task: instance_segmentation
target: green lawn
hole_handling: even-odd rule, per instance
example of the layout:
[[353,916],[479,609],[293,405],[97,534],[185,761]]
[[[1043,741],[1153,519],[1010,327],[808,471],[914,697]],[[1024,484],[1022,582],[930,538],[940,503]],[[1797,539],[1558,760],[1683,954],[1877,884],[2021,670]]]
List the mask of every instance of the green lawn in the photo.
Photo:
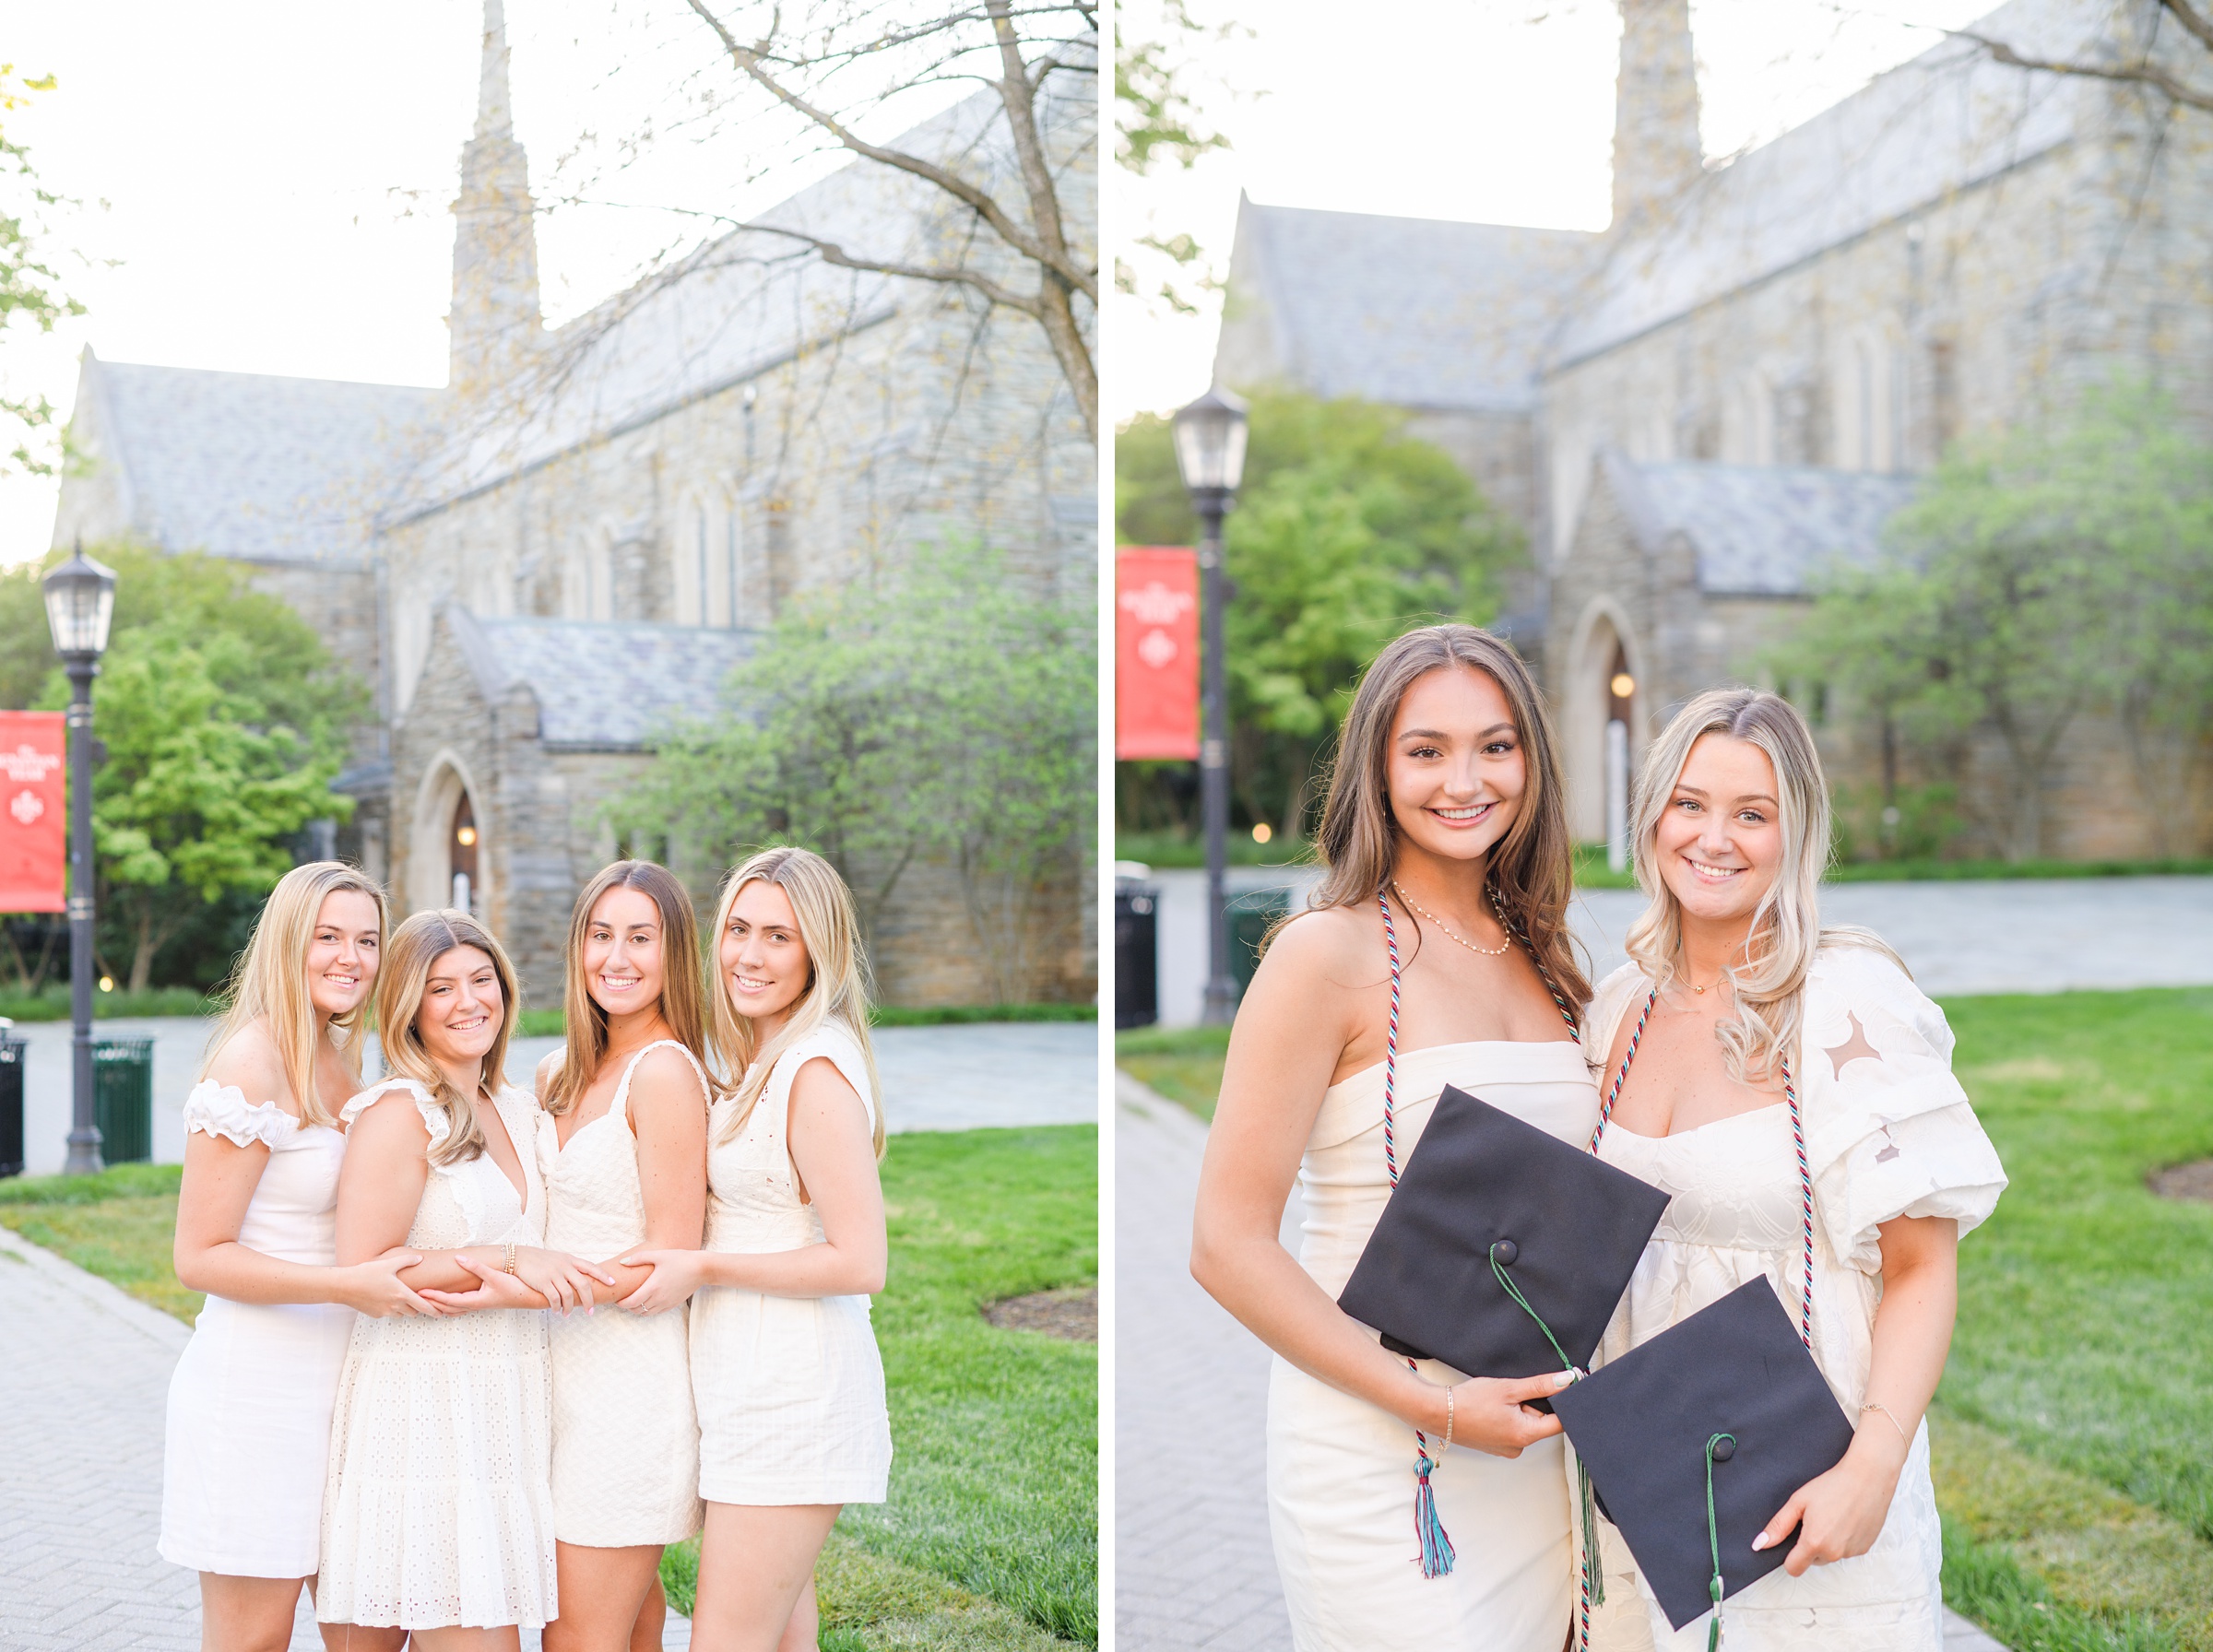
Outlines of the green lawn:
[[[1097,1640],[1097,1362],[1095,1347],[989,1326],[979,1307],[1001,1297],[1096,1281],[1096,1130],[1087,1126],[897,1136],[882,1168],[892,1246],[890,1281],[874,1312],[890,1394],[895,1454],[889,1504],[848,1509],[818,1573],[826,1648],[872,1651],[1015,1652]],[[0,1181],[0,1221],[189,1322],[201,1299],[178,1286],[169,1267],[178,1174],[176,1167],[121,1166],[98,1177]],[[689,1606],[693,1558],[688,1547],[671,1553],[664,1574],[680,1606]]]
[[[1994,1218],[1961,1247],[1961,1312],[1936,1414],[1938,1496],[1947,1522],[1947,1597],[2023,1652],[2155,1648],[2213,1652],[2213,1207],[2158,1199],[2144,1186],[2148,1172],[2213,1154],[2213,991],[2189,990],[1950,999],[1944,1007],[1959,1040],[1955,1064],[2012,1178]],[[1211,1115],[1227,1038],[1222,1028],[1118,1033],[1118,1065],[1205,1118]]]

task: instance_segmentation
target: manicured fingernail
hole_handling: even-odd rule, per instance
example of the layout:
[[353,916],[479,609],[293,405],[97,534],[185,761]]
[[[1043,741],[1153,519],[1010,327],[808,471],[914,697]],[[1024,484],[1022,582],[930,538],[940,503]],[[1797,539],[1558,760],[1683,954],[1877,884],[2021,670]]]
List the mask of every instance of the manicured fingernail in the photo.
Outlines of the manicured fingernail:
[[1754,1539],[1751,1547],[1754,1552],[1760,1552],[1769,1546],[1771,1540],[1767,1533],[1763,1531]]
[[1562,1388],[1569,1385],[1574,1379],[1574,1372],[1564,1370],[1555,1375],[1555,1388]]

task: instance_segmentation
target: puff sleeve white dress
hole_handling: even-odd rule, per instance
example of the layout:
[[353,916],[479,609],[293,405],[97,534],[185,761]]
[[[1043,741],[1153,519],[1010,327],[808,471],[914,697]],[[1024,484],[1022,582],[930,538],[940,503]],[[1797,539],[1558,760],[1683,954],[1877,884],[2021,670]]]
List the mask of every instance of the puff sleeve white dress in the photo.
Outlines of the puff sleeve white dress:
[[[553,1498],[557,1535],[562,1542],[590,1547],[645,1546],[680,1541],[700,1528],[702,1511],[697,1486],[699,1443],[691,1386],[687,1305],[642,1316],[617,1308],[555,1317],[549,1326],[553,1377]],[[651,1050],[665,1047],[681,1052],[699,1078],[703,1108],[711,1093],[695,1056],[676,1041],[659,1041],[634,1053],[625,1067],[606,1114],[576,1129],[563,1147],[552,1117],[540,1112],[538,1151],[549,1197],[546,1245],[587,1261],[605,1261],[645,1242],[645,1216],[634,1135],[626,1112],[630,1085],[638,1063]]]
[[[542,1627],[557,1611],[553,1514],[550,1494],[550,1399],[544,1310],[491,1309],[449,1317],[357,1317],[340,1380],[324,1506],[322,1571],[316,1603],[320,1622],[424,1629],[459,1625]],[[544,1193],[531,1149],[538,1110],[530,1093],[509,1087],[493,1102],[515,1148],[525,1184],[520,1194],[490,1153],[432,1169],[407,1243],[426,1249],[542,1244]],[[411,1080],[396,1079],[356,1096],[344,1110],[349,1122],[390,1090],[410,1092],[435,1145],[451,1130],[445,1110]]]
[[[700,1424],[700,1492],[708,1502],[768,1506],[883,1502],[892,1452],[884,1379],[866,1296],[794,1297],[709,1285],[694,1294],[691,1325],[691,1375]],[[800,1200],[787,1135],[790,1088],[802,1065],[817,1056],[830,1060],[858,1093],[873,1127],[876,1107],[861,1050],[848,1032],[830,1023],[783,1054],[744,1125],[731,1140],[720,1139],[735,1098],[718,1100],[710,1116],[708,1250],[764,1255],[825,1242],[819,1212]]]
[[[1942,1013],[1886,954],[1867,946],[1830,943],[1818,951],[1805,986],[1800,1055],[1793,1059],[1814,1185],[1813,1354],[1847,1416],[1858,1419],[1869,1373],[1873,1320],[1881,1293],[1878,1225],[1899,1217],[1951,1218],[1963,1237],[1993,1211],[2006,1177],[1949,1065],[1954,1042]],[[1599,1156],[1674,1196],[1608,1330],[1594,1365],[1624,1353],[1755,1278],[1767,1278],[1796,1322],[1803,1278],[1802,1196],[1787,1106],[1781,1103],[1656,1140],[1609,1126]],[[1725,1641],[1737,1652],[1939,1652],[1942,1644],[1941,1545],[1924,1424],[1917,1430],[1880,1538],[1865,1555],[1810,1569],[1798,1579],[1775,1571],[1725,1602]],[[1609,1652],[1704,1652],[1710,1614],[1673,1633],[1615,1530],[1601,1526],[1607,1608],[1594,1618],[1593,1645]],[[1627,964],[1600,985],[1591,1017],[1591,1049],[1609,1051],[1623,1016],[1638,1013],[1649,987],[1641,974]]]
[[[1570,1615],[1569,1503],[1560,1439],[1542,1439],[1511,1460],[1464,1449],[1447,1453],[1431,1476],[1438,1510],[1459,1557],[1450,1574],[1423,1577],[1415,1526],[1414,1432],[1393,1415],[1314,1378],[1278,1356],[1272,1362],[1267,1413],[1267,1485],[1274,1551],[1297,1652],[1363,1652],[1384,1646],[1444,1652],[1558,1652]],[[1332,1300],[1341,1293],[1391,1195],[1383,1145],[1385,1071],[1380,1062],[1329,1088],[1307,1144],[1298,1177],[1306,1209],[1299,1263]],[[1598,1096],[1580,1045],[1564,1039],[1554,1043],[1467,1042],[1401,1053],[1395,1134],[1402,1164],[1420,1139],[1444,1086],[1450,1083],[1579,1148],[1595,1127]],[[1431,1360],[1418,1369],[1433,1384],[1455,1384],[1467,1375]]]
[[[172,1376],[168,1398],[160,1554],[172,1564],[225,1575],[301,1579],[315,1573],[331,1417],[355,1311],[340,1304],[250,1304],[210,1295]],[[302,1125],[275,1103],[252,1103],[239,1089],[203,1080],[186,1097],[184,1127],[245,1147],[262,1143],[270,1154],[240,1227],[238,1243],[277,1259],[321,1268],[335,1265],[335,1211],[345,1137],[334,1127]]]

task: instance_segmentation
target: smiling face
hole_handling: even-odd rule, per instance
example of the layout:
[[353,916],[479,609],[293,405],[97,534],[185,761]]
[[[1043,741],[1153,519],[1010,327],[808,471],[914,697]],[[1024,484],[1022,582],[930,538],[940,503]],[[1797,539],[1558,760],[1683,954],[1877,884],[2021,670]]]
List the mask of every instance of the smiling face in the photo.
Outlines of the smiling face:
[[612,1018],[652,1008],[661,997],[664,972],[663,926],[659,909],[649,895],[635,888],[619,886],[608,890],[595,902],[586,925],[583,950],[586,989],[593,1000]]
[[443,1068],[467,1068],[480,1063],[497,1039],[506,1010],[497,969],[491,958],[479,948],[465,945],[446,950],[432,963],[414,1025],[425,1050]]
[[359,1007],[371,995],[379,964],[380,921],[376,901],[358,890],[337,890],[322,899],[304,960],[310,998],[319,1017],[342,1017]]
[[1780,872],[1784,849],[1774,767],[1760,747],[1725,734],[1709,732],[1695,741],[1655,827],[1653,847],[1658,872],[1687,918],[1718,925],[1748,921]]
[[1504,837],[1518,814],[1527,781],[1523,746],[1508,697],[1495,678],[1473,667],[1452,667],[1429,670],[1410,684],[1393,717],[1386,773],[1390,808],[1402,838],[1402,854],[1409,847],[1443,859],[1464,862],[1484,856]]
[[811,974],[810,960],[790,900],[782,887],[756,877],[743,885],[735,895],[717,949],[721,984],[736,1014],[760,1024],[764,1033],[779,1023],[808,989]]

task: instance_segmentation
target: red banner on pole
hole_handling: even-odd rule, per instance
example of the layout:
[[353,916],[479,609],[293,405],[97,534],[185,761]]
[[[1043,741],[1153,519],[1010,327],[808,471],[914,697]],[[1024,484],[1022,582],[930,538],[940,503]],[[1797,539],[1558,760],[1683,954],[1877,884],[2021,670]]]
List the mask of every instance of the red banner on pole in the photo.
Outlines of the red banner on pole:
[[0,913],[65,911],[65,731],[63,713],[0,712]]
[[1195,761],[1200,753],[1199,576],[1196,552],[1189,548],[1123,548],[1117,554],[1117,759]]

